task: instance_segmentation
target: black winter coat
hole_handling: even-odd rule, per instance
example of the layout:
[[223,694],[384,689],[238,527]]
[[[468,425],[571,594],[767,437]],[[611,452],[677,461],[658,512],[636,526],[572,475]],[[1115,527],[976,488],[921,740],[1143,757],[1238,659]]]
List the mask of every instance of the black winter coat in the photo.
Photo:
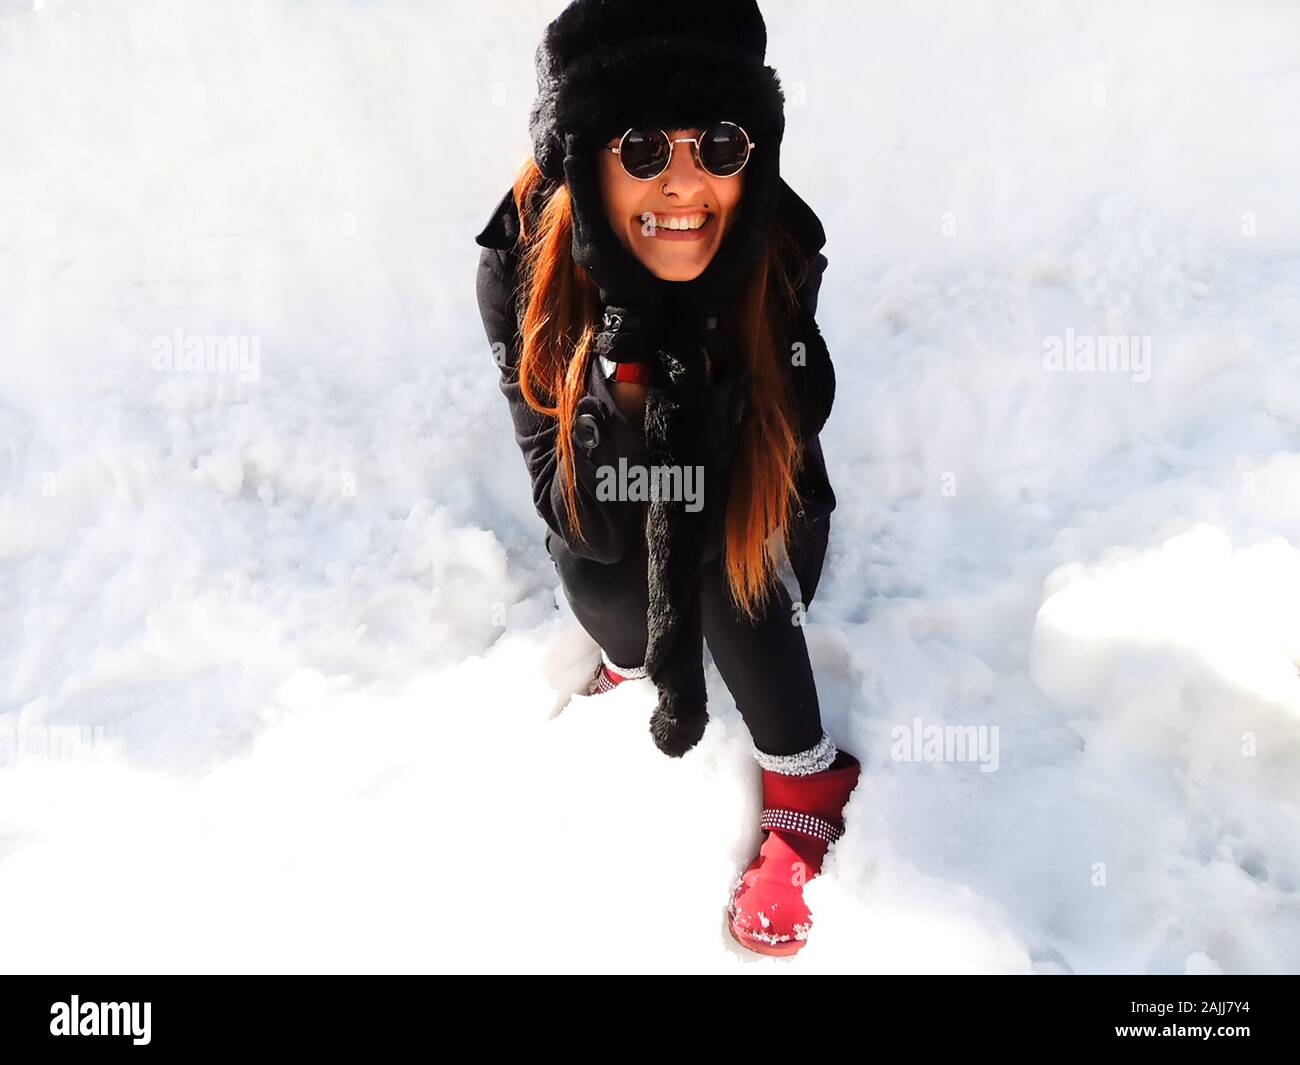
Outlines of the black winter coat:
[[[621,455],[631,465],[651,463],[643,429],[625,415],[612,397],[599,358],[590,358],[587,393],[579,400],[574,427],[578,510],[587,545],[570,531],[557,470],[556,420],[530,409],[518,383],[519,330],[513,291],[520,217],[511,190],[507,190],[475,242],[481,247],[477,278],[477,298],[484,326],[501,374],[499,385],[508,402],[516,433],[532,482],[535,507],[548,528],[547,548],[553,536],[579,556],[610,564],[620,559],[644,526],[646,502],[596,498],[597,470],[604,465],[616,466]],[[796,514],[790,536],[790,559],[805,608],[811,604],[820,576],[828,542],[830,514],[836,506],[818,436],[810,436],[797,483],[805,504]],[[729,471],[747,404],[747,369],[715,364],[709,399],[710,452],[717,470]],[[798,297],[810,316],[815,314],[822,275],[828,261],[820,251],[826,234],[814,212],[782,181],[778,215],[813,261]],[[726,497],[724,472],[723,492],[708,493],[705,561],[717,557],[722,551]],[[833,392],[833,373],[828,360],[824,369]]]

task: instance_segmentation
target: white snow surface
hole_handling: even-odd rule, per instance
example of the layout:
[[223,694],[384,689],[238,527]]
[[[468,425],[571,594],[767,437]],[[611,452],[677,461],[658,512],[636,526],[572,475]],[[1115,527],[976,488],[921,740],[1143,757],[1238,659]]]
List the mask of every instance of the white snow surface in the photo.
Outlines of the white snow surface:
[[[560,595],[473,296],[479,231],[527,150],[533,49],[560,2],[4,0],[0,19],[0,798],[0,969],[37,972],[457,971],[1235,973],[1300,970],[1300,115],[1300,6],[1282,3],[764,1],[773,63],[788,93],[782,173],[824,220],[829,261],[817,315],[838,369],[838,401],[822,438],[838,500],[826,569],[806,624],[827,731],[864,763],[842,839],[805,892],[816,918],[808,945],[795,959],[764,959],[733,946],[723,924],[728,889],[758,843],[759,778],[744,723],[710,661],[711,724],[696,750],[669,760],[650,741],[650,684],[572,699],[598,656]],[[1051,337],[1142,337],[1146,370],[1049,370]],[[997,761],[904,759],[917,723],[995,735]],[[250,371],[166,369],[177,337],[243,337]]]

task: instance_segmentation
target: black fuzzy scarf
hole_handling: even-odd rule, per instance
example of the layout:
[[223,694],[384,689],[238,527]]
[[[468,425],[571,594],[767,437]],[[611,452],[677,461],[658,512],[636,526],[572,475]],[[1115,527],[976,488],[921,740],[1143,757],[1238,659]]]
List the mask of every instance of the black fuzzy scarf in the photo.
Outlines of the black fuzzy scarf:
[[[703,653],[703,633],[699,585],[708,505],[695,512],[686,510],[686,500],[657,492],[648,505],[645,530],[648,552],[647,673],[658,689],[658,700],[649,728],[660,751],[677,758],[696,746],[708,722]],[[707,392],[703,358],[682,358],[661,347],[654,355],[659,375],[647,386],[644,422],[647,447],[652,465],[682,469],[692,465],[707,469],[701,399]]]
[[[649,725],[655,743],[667,756],[680,757],[700,741],[708,721],[704,667],[700,577],[711,508],[726,505],[721,495],[729,479],[711,463],[707,417],[709,386],[703,352],[705,348],[718,367],[736,363],[741,353],[725,330],[697,332],[699,319],[687,316],[654,351],[652,380],[646,388],[644,430],[650,465],[679,469],[697,467],[703,471],[706,506],[696,511],[687,510],[686,499],[655,492],[648,503],[645,526],[648,594],[646,671],[658,690],[658,700]],[[816,436],[830,414],[835,388],[830,356],[812,311],[802,303],[795,316],[791,338],[806,351],[806,361],[792,376],[793,398],[800,436],[806,440]]]

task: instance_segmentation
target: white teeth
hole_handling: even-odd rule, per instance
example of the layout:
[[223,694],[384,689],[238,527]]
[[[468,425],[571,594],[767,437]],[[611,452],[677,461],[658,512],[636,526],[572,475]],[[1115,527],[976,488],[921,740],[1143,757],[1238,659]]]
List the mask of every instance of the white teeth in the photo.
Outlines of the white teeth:
[[659,228],[674,230],[693,230],[701,228],[707,220],[707,214],[700,214],[695,216],[683,217],[655,217],[653,224]]

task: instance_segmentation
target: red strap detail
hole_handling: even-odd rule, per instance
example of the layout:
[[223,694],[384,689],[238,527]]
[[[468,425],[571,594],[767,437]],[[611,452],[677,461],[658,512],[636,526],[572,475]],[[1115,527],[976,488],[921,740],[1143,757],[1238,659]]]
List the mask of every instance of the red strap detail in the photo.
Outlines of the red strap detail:
[[614,381],[649,384],[651,375],[651,367],[649,362],[620,362],[615,365],[613,377]]
[[843,827],[817,815],[797,810],[781,808],[763,808],[760,817],[760,827],[764,829],[776,829],[793,832],[829,843],[835,842],[843,833]]

